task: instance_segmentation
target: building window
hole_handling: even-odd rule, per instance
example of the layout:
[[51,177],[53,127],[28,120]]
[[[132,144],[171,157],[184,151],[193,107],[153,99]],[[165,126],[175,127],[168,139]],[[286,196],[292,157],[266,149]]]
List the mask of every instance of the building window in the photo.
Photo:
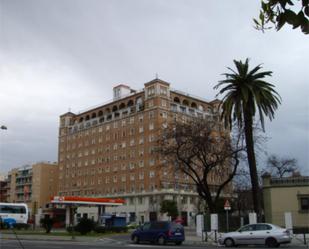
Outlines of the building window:
[[150,171],[149,173],[149,177],[152,178],[155,176],[155,172],[154,171]]
[[154,166],[155,162],[155,161],[152,157],[149,161],[149,166]]
[[144,167],[144,161],[140,160],[142,161],[139,161],[139,167]]
[[149,142],[154,142],[155,141],[155,137],[154,134],[150,134],[152,135],[149,135]]
[[130,175],[130,180],[133,181],[135,180],[135,175],[133,174]]
[[150,87],[147,89],[148,95],[149,96],[151,96],[155,94],[155,88],[154,87]]
[[300,211],[309,211],[309,196],[307,197],[300,197]]
[[151,107],[153,107],[154,103],[153,104],[153,100],[149,100],[148,105],[149,109]]
[[139,156],[141,156],[141,158],[144,154],[144,150],[142,149],[140,150],[139,151]]
[[149,130],[153,130],[154,128],[154,123],[150,123],[149,126]]
[[139,175],[139,180],[143,180],[144,178],[144,172],[140,172]]
[[130,142],[130,146],[134,146],[135,141],[133,140],[135,139],[131,139]]
[[140,145],[144,143],[144,138],[142,137],[140,138],[139,139],[139,143]]
[[161,105],[162,107],[166,107],[167,105],[167,101],[162,99],[161,101]]
[[163,95],[167,95],[167,88],[162,86],[160,86],[160,94]]

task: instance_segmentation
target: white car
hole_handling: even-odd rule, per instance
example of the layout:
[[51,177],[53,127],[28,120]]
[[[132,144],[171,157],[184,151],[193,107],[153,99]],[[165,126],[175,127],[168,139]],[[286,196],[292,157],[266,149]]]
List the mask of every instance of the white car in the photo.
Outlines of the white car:
[[262,223],[258,223],[256,224],[252,224],[244,226],[234,232],[230,232],[223,235],[218,241],[220,245],[225,245],[226,247],[230,247],[240,245],[265,245],[269,247],[278,247],[282,244],[289,243],[291,242],[291,237],[289,231],[278,226],[272,224]]

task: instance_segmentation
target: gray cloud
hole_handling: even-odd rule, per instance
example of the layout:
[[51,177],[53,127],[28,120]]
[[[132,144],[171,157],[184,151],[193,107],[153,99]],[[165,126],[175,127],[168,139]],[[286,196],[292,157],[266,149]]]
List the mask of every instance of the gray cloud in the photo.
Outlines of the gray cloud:
[[252,20],[258,13],[259,1],[207,1],[169,0],[146,1],[94,0],[88,1],[68,0],[64,1],[30,0],[1,0],[0,5],[1,10],[0,49],[0,101],[1,123],[6,124],[9,129],[0,133],[0,166],[2,171],[30,162],[41,160],[57,161],[57,140],[58,116],[71,108],[75,112],[106,101],[112,98],[112,87],[119,83],[126,83],[135,89],[143,88],[143,83],[153,79],[157,72],[162,79],[170,82],[174,88],[208,99],[213,99],[216,93],[212,88],[227,70],[226,66],[232,66],[232,60],[250,58],[252,66],[263,62],[265,70],[272,70],[275,74],[268,80],[275,84],[283,99],[283,103],[276,115],[274,122],[268,122],[266,127],[267,135],[272,138],[267,145],[267,152],[297,158],[304,172],[309,175],[308,158],[309,145],[308,128],[309,124],[308,79],[306,71],[309,63],[308,56],[309,46],[308,39],[300,32],[287,27],[280,32],[270,31],[263,34],[253,28]]

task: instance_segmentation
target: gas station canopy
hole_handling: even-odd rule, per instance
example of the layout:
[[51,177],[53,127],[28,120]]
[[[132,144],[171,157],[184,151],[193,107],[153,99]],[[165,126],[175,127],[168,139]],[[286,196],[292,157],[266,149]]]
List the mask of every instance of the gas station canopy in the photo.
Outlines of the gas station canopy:
[[119,206],[124,204],[126,202],[122,199],[102,198],[83,197],[73,196],[55,196],[51,198],[51,203],[57,204],[72,205],[76,204],[81,205],[94,205],[99,206],[97,205],[108,206]]

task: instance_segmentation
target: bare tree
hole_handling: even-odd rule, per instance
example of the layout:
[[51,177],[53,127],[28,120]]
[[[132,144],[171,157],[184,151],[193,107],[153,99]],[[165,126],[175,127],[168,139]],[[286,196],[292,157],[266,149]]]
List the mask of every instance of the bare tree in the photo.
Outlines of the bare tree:
[[298,169],[297,164],[297,160],[294,158],[279,158],[279,157],[275,155],[271,155],[267,160],[267,165],[265,170],[270,172],[273,176],[279,177],[281,178],[289,174],[291,174],[297,171]]
[[231,137],[230,133],[222,129],[217,122],[207,120],[199,118],[195,118],[182,122],[175,122],[166,129],[159,140],[158,152],[177,170],[183,173],[189,177],[195,186],[200,197],[206,201],[208,208],[210,212],[215,212],[220,195],[225,189],[232,188],[230,183],[234,176],[240,161],[241,154],[245,149],[239,134],[235,137]]

